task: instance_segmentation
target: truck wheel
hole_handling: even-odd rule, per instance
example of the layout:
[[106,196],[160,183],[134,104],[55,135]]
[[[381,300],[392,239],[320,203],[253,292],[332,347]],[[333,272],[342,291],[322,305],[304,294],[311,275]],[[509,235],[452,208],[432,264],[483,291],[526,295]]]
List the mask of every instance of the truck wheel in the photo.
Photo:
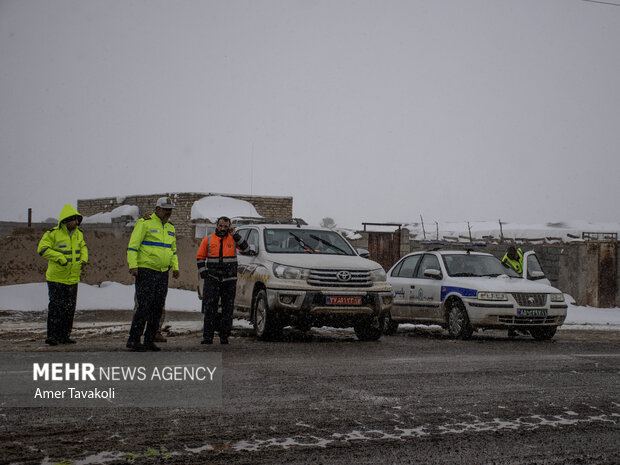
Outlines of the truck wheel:
[[530,328],[529,331],[533,338],[540,341],[544,340],[548,340],[552,339],[556,332],[557,328],[555,325],[550,327],[540,327]]
[[393,320],[389,311],[383,318],[384,334],[387,335],[391,335],[396,333],[398,329],[399,323]]
[[447,320],[448,331],[451,337],[458,339],[469,339],[473,333],[473,329],[470,323],[464,304],[459,300],[453,300],[449,305]]
[[383,331],[383,326],[384,318],[372,318],[370,319],[365,319],[361,320],[354,324],[354,330],[356,335],[359,340],[364,341],[375,341],[379,339]]
[[255,297],[254,306],[253,319],[254,327],[257,337],[262,340],[267,340],[275,338],[280,335],[282,328],[278,326],[273,314],[273,311],[269,309],[266,293],[264,290],[260,290]]

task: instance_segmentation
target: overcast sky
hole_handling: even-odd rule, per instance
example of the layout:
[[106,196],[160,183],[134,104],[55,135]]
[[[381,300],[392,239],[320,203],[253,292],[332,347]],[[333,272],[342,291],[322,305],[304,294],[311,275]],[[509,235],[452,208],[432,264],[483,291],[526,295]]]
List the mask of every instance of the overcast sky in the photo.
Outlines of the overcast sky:
[[65,203],[75,204],[78,198],[187,191],[284,196],[294,197],[294,214],[316,224],[329,215],[342,227],[357,227],[364,221],[411,222],[423,215],[426,221],[498,220],[531,223],[566,220],[619,221],[620,189],[620,6],[577,0],[360,0],[234,1],[0,0],[0,153],[2,158],[0,220],[25,220],[31,206],[35,221],[57,216]]

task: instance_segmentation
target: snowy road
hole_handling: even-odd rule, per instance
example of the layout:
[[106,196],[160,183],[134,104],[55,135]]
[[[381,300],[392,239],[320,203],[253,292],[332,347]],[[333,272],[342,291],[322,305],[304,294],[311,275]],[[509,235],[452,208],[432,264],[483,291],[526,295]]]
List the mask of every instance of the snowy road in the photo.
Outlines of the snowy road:
[[[605,464],[620,463],[620,334],[615,331],[560,330],[553,341],[540,343],[526,336],[511,340],[500,332],[477,335],[470,341],[452,341],[439,331],[409,328],[375,343],[359,343],[351,330],[316,329],[308,336],[291,330],[284,341],[269,343],[257,341],[248,329],[236,328],[230,346],[200,346],[195,322],[178,323],[179,330],[163,347],[165,351],[222,351],[224,364],[224,406],[213,409],[2,409],[1,441],[8,463],[49,464],[69,460],[71,464],[112,463],[211,463],[331,463],[338,464],[361,463],[501,464],[570,463]],[[78,344],[61,350],[82,351],[114,351],[122,359],[126,328],[109,325],[108,331],[79,330]],[[41,347],[39,333],[23,329],[5,333],[0,343],[0,351],[62,349]]]

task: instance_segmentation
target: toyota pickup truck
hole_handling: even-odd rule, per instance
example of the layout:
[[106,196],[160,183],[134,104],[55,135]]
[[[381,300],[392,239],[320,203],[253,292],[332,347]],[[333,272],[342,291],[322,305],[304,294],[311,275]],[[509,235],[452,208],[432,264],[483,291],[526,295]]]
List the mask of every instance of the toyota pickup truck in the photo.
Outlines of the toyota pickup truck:
[[303,331],[322,326],[343,327],[353,327],[358,339],[366,341],[379,339],[383,331],[383,321],[393,302],[393,291],[386,279],[386,273],[378,263],[362,257],[338,232],[326,228],[277,224],[252,224],[237,227],[237,232],[249,243],[249,250],[238,255],[238,276],[234,315],[252,322],[258,337],[262,339],[277,339],[285,326],[293,326]]

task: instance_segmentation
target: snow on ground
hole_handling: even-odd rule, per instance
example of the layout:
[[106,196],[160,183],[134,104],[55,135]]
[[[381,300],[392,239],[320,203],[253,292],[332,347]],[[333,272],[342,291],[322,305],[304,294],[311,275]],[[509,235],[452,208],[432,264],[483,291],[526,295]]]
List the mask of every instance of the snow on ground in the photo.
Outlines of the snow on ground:
[[226,216],[230,218],[241,217],[263,218],[258,213],[253,205],[249,202],[229,197],[219,196],[207,196],[193,203],[191,210],[191,220],[197,220],[204,219],[208,220],[214,224],[220,216]]
[[[99,286],[79,283],[77,310],[132,310],[134,306],[134,286],[111,282],[104,282]],[[46,311],[48,303],[47,283],[30,283],[20,285],[0,286],[0,311]],[[569,304],[568,315],[562,328],[589,329],[587,328],[620,330],[620,308],[603,309],[591,307],[578,306]],[[195,291],[190,291],[175,289],[169,289],[165,308],[169,311],[191,311],[200,312],[200,302]]]

